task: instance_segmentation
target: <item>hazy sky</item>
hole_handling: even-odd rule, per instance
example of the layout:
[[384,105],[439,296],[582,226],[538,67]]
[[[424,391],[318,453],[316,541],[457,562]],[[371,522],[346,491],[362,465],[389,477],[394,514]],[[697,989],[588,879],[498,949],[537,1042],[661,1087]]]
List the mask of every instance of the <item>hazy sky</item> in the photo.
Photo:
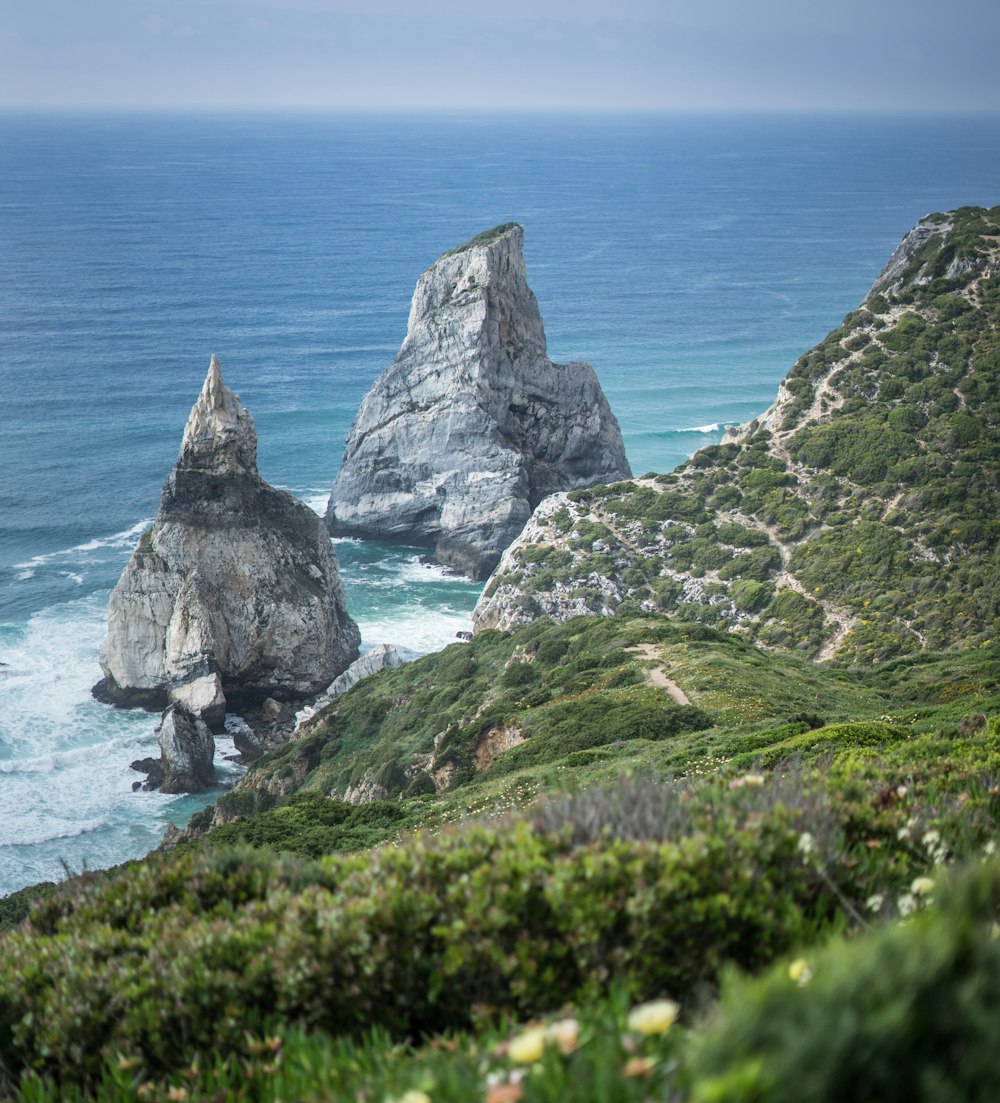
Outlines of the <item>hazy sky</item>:
[[1000,4],[995,0],[607,0],[141,0],[0,0],[0,107],[307,107],[491,109],[519,108],[1000,110]]

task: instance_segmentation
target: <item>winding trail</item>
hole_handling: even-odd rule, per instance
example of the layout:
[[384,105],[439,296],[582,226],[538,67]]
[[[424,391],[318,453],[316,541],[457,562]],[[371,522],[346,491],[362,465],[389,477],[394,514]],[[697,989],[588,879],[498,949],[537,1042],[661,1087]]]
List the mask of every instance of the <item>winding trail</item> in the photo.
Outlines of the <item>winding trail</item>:
[[[691,705],[692,703],[688,697],[674,681],[667,677],[664,665],[660,661],[660,665],[647,670],[646,676],[649,683],[664,690],[678,705]],[[660,656],[655,644],[640,644],[629,648],[627,650],[648,660],[659,660]]]

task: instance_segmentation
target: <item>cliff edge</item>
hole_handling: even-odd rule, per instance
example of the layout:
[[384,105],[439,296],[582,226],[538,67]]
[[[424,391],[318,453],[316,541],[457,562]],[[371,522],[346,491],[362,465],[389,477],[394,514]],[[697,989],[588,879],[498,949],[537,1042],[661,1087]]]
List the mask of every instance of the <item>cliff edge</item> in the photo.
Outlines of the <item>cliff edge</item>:
[[592,368],[582,361],[559,366],[547,359],[545,334],[537,302],[526,281],[522,226],[512,223],[496,227],[446,254],[420,276],[412,299],[407,335],[396,358],[365,396],[348,436],[342,465],[332,488],[326,518],[331,533],[431,546],[436,560],[480,580],[488,575],[541,500],[552,493],[630,477],[620,430]]

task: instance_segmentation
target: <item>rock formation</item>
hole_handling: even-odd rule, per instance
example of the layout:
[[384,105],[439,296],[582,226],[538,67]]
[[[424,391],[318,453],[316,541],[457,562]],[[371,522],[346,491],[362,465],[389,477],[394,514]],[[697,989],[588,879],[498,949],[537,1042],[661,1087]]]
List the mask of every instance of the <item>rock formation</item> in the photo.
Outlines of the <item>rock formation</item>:
[[214,740],[208,727],[202,720],[175,704],[166,708],[156,735],[161,751],[161,767],[164,777],[159,787],[160,791],[168,793],[198,792],[212,787],[215,781],[213,762],[214,754]]
[[417,282],[406,336],[398,355],[365,397],[347,439],[342,466],[332,489],[326,518],[332,534],[412,543],[433,548],[435,559],[477,579],[486,577],[521,530],[536,505],[548,494],[629,477],[620,430],[591,367],[584,362],[556,365],[546,357],[546,340],[536,300],[526,282],[522,226],[512,223],[497,227],[441,257]]
[[188,420],[179,457],[164,486],[155,523],[141,539],[110,598],[108,635],[100,656],[104,679],[93,688],[97,698],[124,706],[163,707],[174,702],[218,731],[228,704],[251,705],[270,697],[286,702],[319,692],[358,655],[359,631],[347,613],[336,559],[321,521],[303,503],[265,483],[257,473],[255,424],[237,396],[223,384],[218,360],[213,355],[205,384]]

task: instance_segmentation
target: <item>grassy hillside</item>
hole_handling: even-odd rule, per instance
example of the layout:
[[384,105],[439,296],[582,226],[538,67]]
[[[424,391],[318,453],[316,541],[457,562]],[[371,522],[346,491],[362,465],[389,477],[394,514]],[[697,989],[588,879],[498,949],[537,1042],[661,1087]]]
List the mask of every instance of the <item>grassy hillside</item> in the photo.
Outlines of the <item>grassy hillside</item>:
[[854,662],[875,661],[923,649],[964,648],[996,638],[1000,587],[997,552],[1000,533],[1000,209],[965,208],[921,222],[864,304],[792,368],[770,410],[721,446],[702,450],[678,471],[549,499],[491,580],[476,615],[480,626],[520,624],[544,612],[555,616],[656,610],[734,631],[765,646]]
[[[796,1074],[795,1061],[783,1052],[778,1088],[765,1076],[756,1095],[743,1095],[724,1054],[737,1051],[744,1079],[763,1075],[738,1026],[691,1052],[671,1039],[621,1038],[626,1008],[666,996],[681,1003],[683,1020],[700,1040],[699,1011],[709,1007],[728,966],[757,972],[779,957],[787,963],[760,989],[787,1033],[798,1014],[780,1000],[798,997],[803,965],[789,982],[787,961],[798,954],[817,975],[832,952],[813,949],[839,931],[877,942],[819,984],[812,1038],[822,1038],[857,959],[871,970],[888,939],[910,963],[905,983],[952,995],[937,957],[925,964],[915,927],[882,937],[877,929],[923,911],[942,870],[989,854],[1000,836],[1000,648],[899,661],[866,676],[813,671],[813,697],[831,711],[777,723],[755,716],[649,734],[590,747],[621,753],[621,760],[572,763],[575,749],[542,764],[582,784],[495,819],[449,824],[463,807],[487,807],[509,782],[475,777],[448,792],[352,808],[307,789],[214,833],[233,832],[293,850],[315,848],[322,808],[342,817],[372,813],[371,827],[393,836],[381,849],[308,860],[206,839],[109,874],[88,874],[36,904],[29,921],[0,940],[0,1070],[22,1099],[290,1099],[288,1084],[330,1100],[378,1086],[382,1099],[422,1090],[431,1099],[489,1098],[490,1074],[530,1099],[765,1099]],[[590,695],[628,694],[643,716],[653,690],[686,715],[728,715],[748,683],[726,696],[726,670],[746,644],[655,620],[634,623],[648,637],[661,628],[673,675],[717,711],[674,704],[665,687],[617,687]],[[523,1087],[502,1040],[539,1015],[579,1020],[583,1034],[567,1056],[553,1046]],[[504,645],[573,640],[622,623],[586,619],[564,626],[533,625]],[[788,655],[779,672],[757,672],[759,688],[780,680],[789,707],[806,695],[808,664]],[[392,682],[396,698],[427,678],[437,656],[409,668],[410,683]],[[871,992],[852,981],[852,1000],[900,1000],[898,987]],[[992,1020],[965,1002],[971,1045]],[[952,970],[969,969],[953,930],[945,947]],[[501,635],[484,638],[478,661],[498,660]],[[600,771],[616,773],[625,762],[633,772],[604,785],[591,783]],[[906,1036],[890,1043],[921,1060],[920,1045]],[[589,647],[597,660],[629,636]],[[549,702],[549,729],[557,730],[557,703]],[[840,1026],[842,1045],[862,1028]],[[765,1032],[754,1046],[782,1047]],[[602,1066],[600,1088],[583,1085]],[[741,1021],[739,1000],[726,1013]]]
[[190,834],[205,832],[217,843],[245,841],[313,856],[391,840],[420,825],[434,829],[468,816],[501,813],[543,792],[611,782],[621,773],[681,778],[733,772],[794,757],[813,758],[856,738],[857,723],[880,725],[905,751],[912,740],[955,729],[967,714],[995,710],[1000,679],[996,645],[959,654],[919,655],[870,670],[822,668],[796,655],[764,652],[732,634],[652,616],[610,618],[580,618],[557,624],[542,618],[510,634],[491,631],[400,668],[366,679],[311,721],[299,737],[262,757],[236,790],[194,819]]
[[558,497],[540,511],[492,584],[479,620],[512,625],[363,680],[254,765],[235,790],[198,815],[175,848],[120,868],[31,889],[0,902],[0,1098],[35,1103],[149,1100],[482,1103],[753,1103],[995,1099],[1000,1091],[1000,940],[1000,643],[996,642],[1000,256],[1000,208],[932,216],[907,237],[861,309],[793,368],[773,408],[721,447],[704,450],[677,472]]

